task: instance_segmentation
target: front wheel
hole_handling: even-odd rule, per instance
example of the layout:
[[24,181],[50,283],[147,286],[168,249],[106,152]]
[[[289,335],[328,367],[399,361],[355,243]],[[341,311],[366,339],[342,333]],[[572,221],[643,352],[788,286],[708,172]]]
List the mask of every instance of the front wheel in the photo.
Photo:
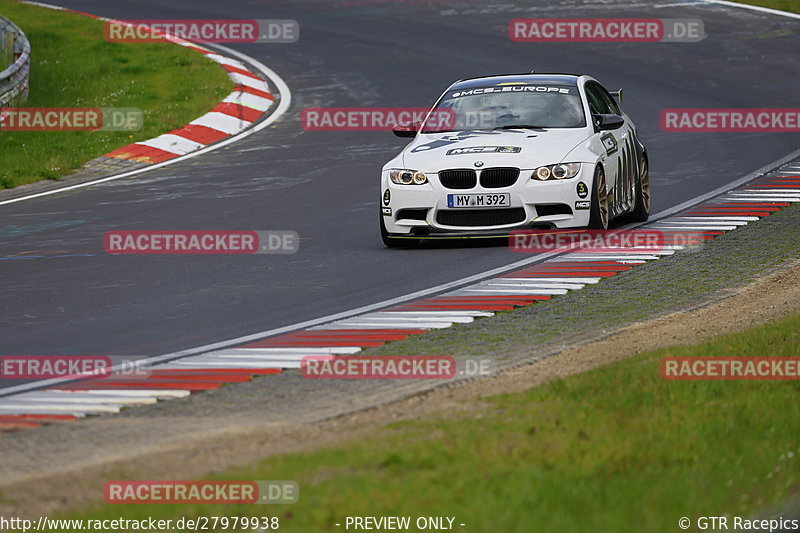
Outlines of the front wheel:
[[608,195],[606,185],[605,175],[602,167],[598,165],[595,172],[592,189],[590,213],[589,224],[589,229],[594,229],[607,230],[609,222],[609,216]]
[[392,248],[409,248],[417,246],[419,243],[419,239],[407,238],[400,238],[390,237],[386,229],[384,221],[384,217],[382,213],[380,213],[380,231],[382,240],[385,246]]
[[627,218],[633,222],[646,222],[650,214],[650,187],[648,163],[646,157],[642,156],[639,166],[639,174],[636,185],[635,196],[635,205],[634,209]]

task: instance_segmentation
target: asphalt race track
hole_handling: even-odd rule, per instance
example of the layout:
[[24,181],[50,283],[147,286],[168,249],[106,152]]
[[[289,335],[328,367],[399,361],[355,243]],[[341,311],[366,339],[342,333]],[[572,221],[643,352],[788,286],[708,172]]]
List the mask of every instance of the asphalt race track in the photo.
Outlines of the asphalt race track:
[[[390,250],[383,247],[378,232],[379,170],[405,143],[388,132],[304,132],[299,117],[304,107],[423,107],[431,104],[450,83],[460,78],[529,70],[591,74],[610,88],[625,87],[624,108],[637,124],[650,153],[654,213],[721,186],[790,153],[798,147],[798,135],[782,133],[664,133],[659,126],[659,112],[665,108],[793,108],[800,90],[800,35],[786,28],[797,21],[721,5],[674,2],[537,1],[494,3],[466,1],[206,0],[144,1],[64,0],[56,4],[96,14],[125,19],[296,19],[302,32],[298,43],[230,45],[276,70],[292,89],[292,108],[277,124],[226,148],[128,179],[0,207],[0,355],[158,355],[297,323],[460,279],[521,259],[502,245],[427,246],[416,250]],[[631,17],[702,18],[708,37],[700,43],[558,44],[513,43],[507,35],[508,20],[520,17]],[[109,256],[102,251],[102,236],[108,230],[294,230],[302,237],[301,251],[296,255],[214,256]]]

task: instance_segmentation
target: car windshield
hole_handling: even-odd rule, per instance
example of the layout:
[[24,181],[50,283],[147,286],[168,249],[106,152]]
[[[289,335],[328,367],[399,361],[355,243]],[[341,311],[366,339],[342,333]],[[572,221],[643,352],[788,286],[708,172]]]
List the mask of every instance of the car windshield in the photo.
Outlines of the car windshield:
[[522,128],[578,128],[586,125],[583,109],[577,86],[526,85],[506,85],[455,90],[447,93],[432,111],[422,128],[422,133],[433,133],[449,131],[505,129]]

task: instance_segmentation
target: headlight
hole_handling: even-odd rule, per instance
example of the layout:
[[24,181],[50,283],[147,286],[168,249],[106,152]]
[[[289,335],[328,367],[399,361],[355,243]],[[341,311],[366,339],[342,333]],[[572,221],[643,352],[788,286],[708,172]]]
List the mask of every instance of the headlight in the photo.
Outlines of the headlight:
[[536,178],[540,180],[546,180],[550,178],[551,172],[549,167],[539,167],[534,173]]
[[389,175],[391,181],[396,184],[407,185],[422,185],[428,183],[428,180],[425,174],[417,170],[403,169],[388,169]]
[[557,180],[573,178],[580,172],[581,164],[579,163],[564,163],[556,165],[544,166],[534,169],[533,178],[543,181],[550,179],[555,179]]

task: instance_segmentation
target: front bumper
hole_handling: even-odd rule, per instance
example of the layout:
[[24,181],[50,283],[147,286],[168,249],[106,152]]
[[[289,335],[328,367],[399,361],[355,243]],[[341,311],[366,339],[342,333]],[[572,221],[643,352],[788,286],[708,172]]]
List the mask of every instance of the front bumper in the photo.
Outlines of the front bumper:
[[[594,172],[594,165],[585,163],[576,177],[570,179],[541,181],[532,179],[533,170],[522,170],[514,185],[501,188],[484,188],[480,184],[470,189],[448,189],[441,184],[436,173],[427,173],[429,183],[422,185],[400,185],[390,182],[386,176],[382,176],[382,188],[381,210],[385,228],[390,235],[429,238],[505,237],[515,230],[533,228],[581,228],[588,227],[590,194]],[[448,208],[448,195],[508,193],[510,197],[510,206],[500,208]]]

